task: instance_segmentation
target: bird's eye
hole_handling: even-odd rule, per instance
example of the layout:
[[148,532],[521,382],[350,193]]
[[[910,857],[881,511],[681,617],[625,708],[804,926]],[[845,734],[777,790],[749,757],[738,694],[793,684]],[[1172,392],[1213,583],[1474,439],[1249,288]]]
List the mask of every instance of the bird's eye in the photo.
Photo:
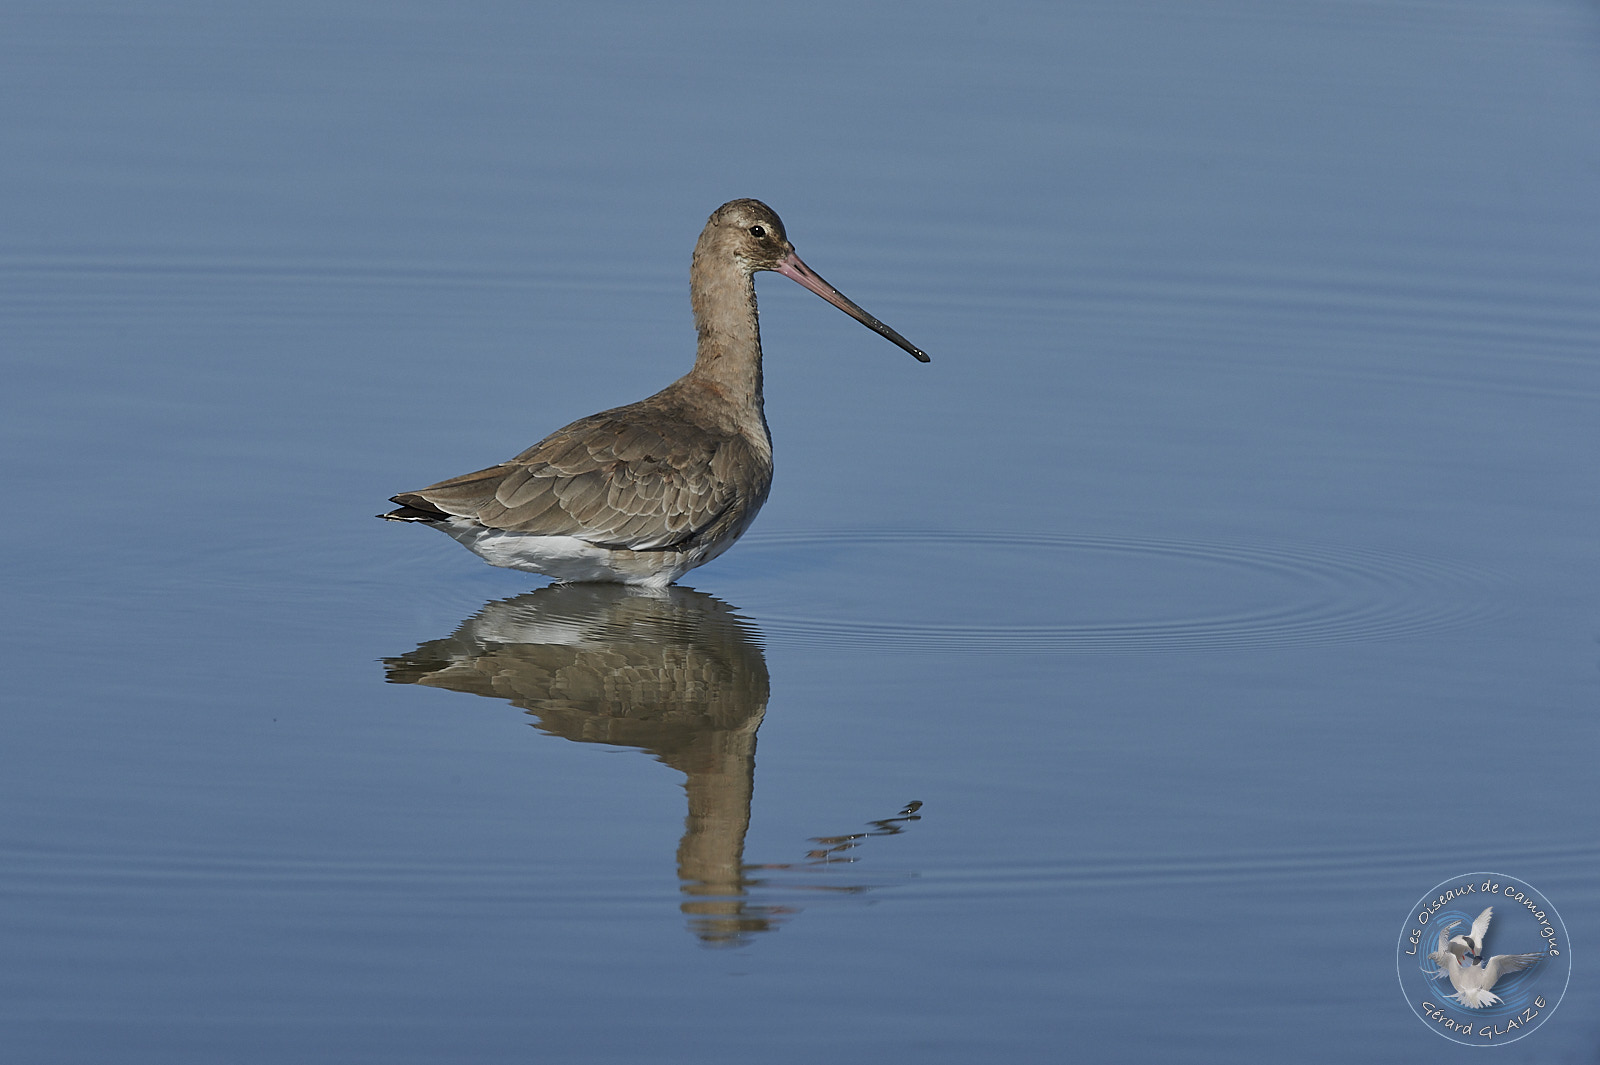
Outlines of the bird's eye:
[[755,237],[762,238],[766,236],[766,230],[760,225],[750,227],[749,233]]

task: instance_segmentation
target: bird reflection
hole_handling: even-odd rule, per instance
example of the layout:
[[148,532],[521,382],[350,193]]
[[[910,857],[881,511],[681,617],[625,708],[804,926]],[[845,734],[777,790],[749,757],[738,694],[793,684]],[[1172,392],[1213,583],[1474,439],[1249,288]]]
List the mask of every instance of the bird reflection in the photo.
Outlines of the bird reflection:
[[[745,866],[744,849],[753,791],[756,736],[770,696],[769,674],[753,627],[716,598],[684,587],[643,590],[612,584],[569,584],[546,587],[508,600],[491,602],[448,637],[427,642],[408,654],[384,660],[389,682],[422,684],[506,700],[527,711],[540,731],[574,741],[642,748],[686,776],[688,811],[676,858],[684,913],[693,932],[708,945],[737,945],[776,926],[795,907],[759,904],[749,897],[753,871],[796,870],[851,860],[848,852],[869,836],[893,834],[918,817],[915,802],[895,817],[872,823],[871,831],[812,840],[820,846],[800,862]],[[858,890],[832,884],[827,890]]]

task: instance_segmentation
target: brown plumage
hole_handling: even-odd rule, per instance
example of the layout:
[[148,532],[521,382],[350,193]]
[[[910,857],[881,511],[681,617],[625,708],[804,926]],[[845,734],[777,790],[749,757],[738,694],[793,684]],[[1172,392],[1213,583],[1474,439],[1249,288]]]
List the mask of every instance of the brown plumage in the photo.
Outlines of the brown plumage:
[[648,399],[579,419],[505,463],[391,497],[400,507],[379,517],[432,524],[493,564],[543,573],[561,580],[604,580],[662,586],[721,553],[747,529],[767,497],[772,477],[772,448],[763,410],[761,352],[753,273],[764,269],[785,273],[925,362],[929,357],[837,292],[798,259],[777,215],[760,201],[745,199],[726,203],[711,216],[696,245],[691,270],[691,297],[699,341],[696,361],[689,373]]

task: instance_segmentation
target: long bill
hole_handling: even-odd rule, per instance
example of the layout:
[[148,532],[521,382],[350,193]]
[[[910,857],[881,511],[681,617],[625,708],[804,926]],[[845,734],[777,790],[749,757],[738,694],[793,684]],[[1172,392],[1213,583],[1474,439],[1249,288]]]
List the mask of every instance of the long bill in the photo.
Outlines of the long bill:
[[820,296],[864,325],[888,339],[909,353],[920,362],[927,363],[931,361],[927,354],[909,342],[897,332],[883,323],[850,300],[803,263],[792,250],[776,267],[776,271],[788,277]]

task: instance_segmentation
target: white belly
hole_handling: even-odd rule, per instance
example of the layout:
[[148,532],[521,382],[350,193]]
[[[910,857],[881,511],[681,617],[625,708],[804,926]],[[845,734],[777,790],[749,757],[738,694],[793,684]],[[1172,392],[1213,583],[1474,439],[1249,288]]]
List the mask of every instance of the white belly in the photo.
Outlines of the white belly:
[[600,547],[575,537],[529,534],[487,528],[468,519],[455,518],[436,526],[493,566],[540,573],[560,581],[575,582],[595,581],[623,583],[648,587],[665,587],[683,574],[721,551],[628,551]]

